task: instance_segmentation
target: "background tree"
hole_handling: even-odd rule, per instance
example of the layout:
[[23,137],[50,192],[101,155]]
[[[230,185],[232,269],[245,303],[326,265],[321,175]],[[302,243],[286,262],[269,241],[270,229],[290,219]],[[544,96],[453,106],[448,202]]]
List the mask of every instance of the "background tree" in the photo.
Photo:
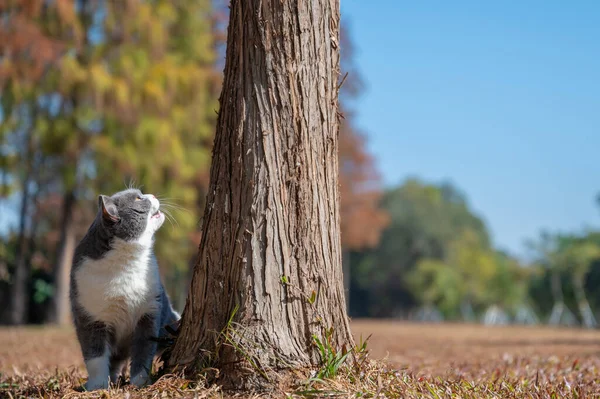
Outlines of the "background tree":
[[[548,322],[552,325],[565,324],[569,325],[575,323],[575,318],[568,306],[569,292],[565,292],[565,287],[570,288],[566,283],[565,275],[567,274],[564,249],[565,245],[570,241],[566,237],[559,234],[553,234],[543,231],[538,240],[529,242],[528,245],[534,252],[536,258],[535,262],[544,270],[547,284],[538,288],[549,293],[553,303]],[[544,303],[538,299],[537,303]]]
[[[51,275],[48,280],[53,286],[48,317],[58,323],[68,320],[67,285],[72,252],[77,239],[85,232],[96,210],[97,193],[120,190],[134,180],[144,180],[145,188],[163,197],[175,220],[176,229],[162,229],[156,250],[163,270],[179,279],[175,285],[185,287],[186,272],[194,243],[199,243],[199,218],[197,206],[206,190],[209,153],[219,79],[215,71],[215,36],[212,30],[212,4],[208,1],[189,2],[93,1],[21,2],[16,1],[3,10],[2,36],[11,40],[0,43],[3,56],[1,88],[2,154],[2,198],[9,203],[19,200],[27,205],[20,242],[35,244],[35,252],[28,249],[8,264],[10,289],[16,293],[6,298],[10,306],[20,306],[16,313],[26,320],[27,304],[17,298],[18,291],[32,297],[38,284],[27,270],[31,265],[42,267],[42,276]],[[46,260],[36,263],[19,261],[37,256]]]
[[39,151],[44,137],[44,115],[48,110],[44,97],[51,89],[44,79],[47,69],[56,63],[65,46],[50,34],[48,27],[69,24],[70,16],[56,4],[44,6],[42,1],[16,1],[8,4],[0,10],[3,21],[0,27],[0,53],[2,60],[0,67],[0,115],[2,182],[1,197],[6,201],[12,193],[17,194],[19,203],[18,229],[10,288],[10,302],[4,308],[3,321],[15,324],[21,324],[27,321],[31,267],[28,261],[31,246],[27,236],[33,236],[32,229],[36,226],[31,222],[36,210],[40,184],[40,174],[43,158]]
[[585,278],[589,271],[592,262],[600,258],[600,248],[594,243],[586,240],[578,239],[567,247],[564,251],[564,256],[565,266],[570,269],[575,296],[581,317],[585,326],[589,328],[597,327],[597,322],[593,312],[589,304],[585,290]]
[[[333,347],[340,348],[353,342],[345,311],[342,285],[338,179],[338,142],[339,6],[338,2],[284,3],[236,0],[231,3],[224,85],[221,95],[209,192],[204,217],[202,242],[179,334],[172,352],[170,364],[189,366],[209,361],[226,371],[222,374],[228,379],[268,377],[268,370],[317,364],[320,360],[311,336],[327,337]],[[245,376],[244,367],[255,367]]]
[[458,190],[448,184],[435,185],[423,183],[415,179],[409,179],[402,185],[386,192],[382,201],[383,208],[390,216],[390,223],[383,233],[379,245],[373,249],[354,254],[352,288],[362,300],[351,303],[352,313],[356,315],[388,316],[404,314],[418,303],[407,279],[411,272],[422,259],[430,259],[445,262],[449,254],[451,243],[466,231],[471,231],[483,248],[489,245],[488,234],[484,224],[469,208],[465,198]]
[[488,303],[487,305],[497,305],[509,312],[517,318],[522,318],[522,321],[528,323],[536,321],[530,317],[535,314],[532,308],[532,304],[527,291],[529,282],[534,274],[538,272],[536,268],[522,263],[506,252],[492,249],[494,258],[495,269],[493,274],[490,279],[486,288]]
[[463,234],[450,243],[448,253],[444,260],[426,258],[420,261],[407,277],[407,281],[415,297],[423,304],[439,308],[444,316],[451,319],[468,316],[461,314],[461,309],[473,309],[477,314],[492,306],[501,311],[514,313],[527,302],[525,297],[526,289],[525,283],[526,271],[513,259],[507,255],[484,246],[475,234],[468,229]]

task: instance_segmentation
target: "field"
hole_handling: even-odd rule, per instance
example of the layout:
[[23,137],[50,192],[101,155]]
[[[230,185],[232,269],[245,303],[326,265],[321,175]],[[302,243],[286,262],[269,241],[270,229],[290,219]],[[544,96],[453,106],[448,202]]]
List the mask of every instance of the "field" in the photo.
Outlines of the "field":
[[[432,325],[382,321],[358,320],[351,324],[357,338],[372,335],[367,344],[371,359],[384,359],[384,362],[374,362],[352,372],[352,366],[331,381],[279,392],[278,397],[336,394],[342,397],[356,396],[419,397],[600,397],[600,332],[583,330],[517,327],[485,327],[477,325]],[[103,393],[85,394],[75,390],[86,377],[76,340],[72,329],[28,328],[3,328],[0,332],[0,397],[113,397],[218,397],[222,396],[217,387],[206,388],[200,384],[191,384],[179,378],[165,377],[151,388],[141,391],[128,387]]]

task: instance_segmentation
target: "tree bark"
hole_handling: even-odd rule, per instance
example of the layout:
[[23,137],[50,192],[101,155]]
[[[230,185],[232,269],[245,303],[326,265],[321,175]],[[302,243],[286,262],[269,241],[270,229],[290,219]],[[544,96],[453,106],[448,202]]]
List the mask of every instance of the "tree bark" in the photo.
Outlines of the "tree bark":
[[189,367],[200,364],[230,368],[227,377],[233,380],[259,374],[267,378],[269,372],[284,368],[317,365],[320,359],[313,342],[313,334],[322,339],[326,329],[332,329],[331,345],[338,350],[353,343],[345,308],[340,235],[338,178],[338,148],[339,2],[335,0],[294,1],[256,0],[232,0],[230,8],[225,74],[214,146],[209,192],[204,214],[202,239],[179,334],[171,353],[169,364]]
[[62,211],[61,228],[57,261],[53,270],[54,294],[52,301],[50,322],[63,325],[70,323],[69,292],[69,287],[70,269],[76,244],[75,239],[75,227],[73,221],[73,214],[76,200],[74,190],[71,189],[65,193]]

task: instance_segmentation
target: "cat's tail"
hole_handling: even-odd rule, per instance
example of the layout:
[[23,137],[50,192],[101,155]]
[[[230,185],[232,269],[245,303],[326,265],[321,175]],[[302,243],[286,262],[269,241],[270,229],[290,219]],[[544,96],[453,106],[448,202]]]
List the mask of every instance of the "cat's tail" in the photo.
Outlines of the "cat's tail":
[[164,364],[168,364],[171,353],[171,349],[179,332],[181,317],[179,313],[173,309],[172,305],[163,287],[161,295],[161,307],[159,336],[153,339],[158,343],[157,350],[157,355],[163,360]]
[[172,305],[166,293],[163,288],[162,295],[161,323],[161,327],[159,333],[159,339],[170,339],[174,338],[177,334],[181,317],[179,313],[173,309]]

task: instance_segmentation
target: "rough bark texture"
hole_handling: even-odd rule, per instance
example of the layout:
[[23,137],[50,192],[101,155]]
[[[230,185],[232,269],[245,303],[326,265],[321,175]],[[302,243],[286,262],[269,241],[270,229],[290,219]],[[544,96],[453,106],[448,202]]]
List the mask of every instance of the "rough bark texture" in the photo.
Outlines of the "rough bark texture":
[[[340,237],[338,175],[338,150],[339,0],[292,1],[260,0],[233,0],[231,4],[224,83],[213,153],[210,188],[204,215],[202,239],[179,334],[170,356],[170,364],[188,366],[210,359],[215,366],[234,365],[229,377],[250,364],[254,371],[314,365],[320,361],[311,335],[323,336],[325,329],[334,328],[330,343],[337,348],[353,343],[345,308]],[[236,308],[232,323],[227,323]]]

